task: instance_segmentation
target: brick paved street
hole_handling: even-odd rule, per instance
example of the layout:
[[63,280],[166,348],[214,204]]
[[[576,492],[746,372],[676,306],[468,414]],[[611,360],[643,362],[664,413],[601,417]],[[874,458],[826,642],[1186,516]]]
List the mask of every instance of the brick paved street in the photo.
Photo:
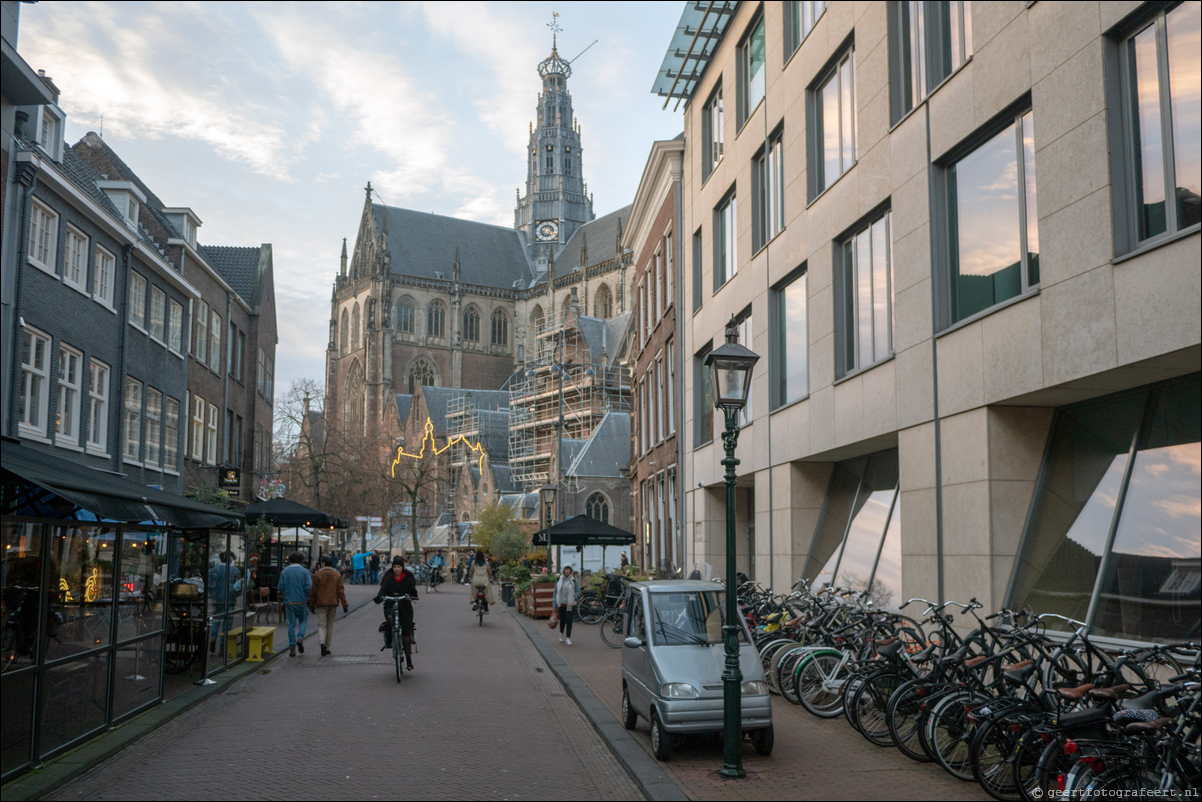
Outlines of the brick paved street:
[[[306,641],[307,653],[292,659],[285,655],[220,696],[179,717],[56,792],[54,799],[530,799],[638,799],[639,791],[508,613],[497,607],[479,628],[463,586],[444,585],[437,595],[422,594],[416,613],[418,645],[414,670],[398,687],[389,653],[380,652],[382,609],[372,604],[336,623],[332,657],[321,658],[315,637]],[[348,587],[348,596],[361,599],[372,589]],[[282,627],[275,643],[288,647]]]
[[[771,757],[758,757],[749,742],[744,744],[743,761],[748,776],[742,781],[726,781],[716,773],[724,761],[721,737],[691,737],[679,743],[671,761],[661,765],[685,794],[694,799],[794,800],[799,798],[844,799],[989,799],[975,783],[959,782],[935,765],[914,763],[895,750],[872,746],[841,717],[831,720],[818,719],[799,707],[773,696],[775,744]],[[544,621],[535,621],[537,631],[565,660],[618,720],[621,701],[621,651],[604,645],[597,626],[574,624],[573,647],[558,643],[557,632],[549,629]],[[640,718],[635,738],[651,753],[649,724]]]

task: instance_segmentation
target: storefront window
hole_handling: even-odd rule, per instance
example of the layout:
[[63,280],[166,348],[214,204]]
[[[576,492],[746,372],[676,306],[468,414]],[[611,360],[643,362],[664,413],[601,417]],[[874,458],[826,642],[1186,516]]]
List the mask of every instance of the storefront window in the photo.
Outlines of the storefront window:
[[137,710],[158,699],[163,658],[161,635],[125,644],[117,648],[115,653],[114,676],[113,714],[114,720]]
[[123,538],[118,605],[118,641],[125,641],[161,630],[163,626],[163,597],[168,538],[162,533],[125,530]]
[[81,659],[55,665],[41,671],[41,718],[39,726],[39,752],[44,755],[53,750],[63,747],[105,725],[106,721],[106,706],[110,652],[106,650]]
[[1167,642],[1198,637],[1200,590],[1202,586],[1199,498],[1202,494],[1202,429],[1197,411],[1202,403],[1202,376],[1197,374],[1143,391],[1123,394],[1061,410],[1053,436],[1053,442],[1014,579],[1010,604],[1023,603],[1037,613],[1053,612],[1090,623],[1095,634],[1133,640]]
[[3,527],[2,570],[3,591],[0,600],[0,624],[3,628],[2,639],[2,669],[5,674],[33,664],[36,660],[40,598],[42,526],[25,523],[5,523]]
[[35,671],[22,671],[13,673],[4,673],[0,680],[0,753],[0,773],[5,776],[29,763],[31,759]]
[[49,661],[109,645],[112,627],[113,571],[115,556],[116,532],[115,528],[87,526],[79,527],[60,526],[54,528],[51,539],[49,588],[51,603],[50,613],[58,627],[58,635],[49,639],[45,659]]
[[208,633],[210,652],[216,656],[209,660],[209,670],[220,669],[228,662],[240,658],[245,652],[244,622],[246,570],[244,537],[215,533],[210,535],[209,552],[209,568],[206,582],[209,616],[212,622]]
[[196,537],[190,538],[176,535],[171,538],[168,575],[168,616],[165,634],[164,656],[165,664],[164,670],[167,675],[185,674],[194,664],[199,665],[207,639],[205,629],[205,585],[206,577],[205,558],[208,539]]

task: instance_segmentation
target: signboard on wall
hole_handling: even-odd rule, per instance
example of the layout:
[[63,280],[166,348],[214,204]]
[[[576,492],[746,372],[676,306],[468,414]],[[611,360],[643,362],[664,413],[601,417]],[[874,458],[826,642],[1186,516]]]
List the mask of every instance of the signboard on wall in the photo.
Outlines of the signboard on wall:
[[224,490],[232,497],[238,497],[240,493],[241,479],[241,473],[240,469],[234,468],[223,468],[220,472],[220,489]]

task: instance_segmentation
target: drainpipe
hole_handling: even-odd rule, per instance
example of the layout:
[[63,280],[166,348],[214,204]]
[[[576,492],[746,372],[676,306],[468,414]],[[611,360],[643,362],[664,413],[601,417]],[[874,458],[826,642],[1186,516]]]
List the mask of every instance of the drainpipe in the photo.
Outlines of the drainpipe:
[[[234,337],[229,336],[232,326],[232,293],[227,290],[227,301],[225,321],[226,325],[226,358],[223,373],[223,402],[222,415],[224,419],[222,424],[224,435],[222,457],[230,457],[229,461],[235,463],[233,467],[238,467],[236,456],[229,453],[231,438],[229,408],[229,384],[230,360],[235,346]],[[221,475],[219,471],[218,485],[220,489]],[[223,462],[229,463],[223,458]]]
[[[938,312],[938,299],[936,283],[933,278],[931,282],[932,304],[932,335],[931,339],[932,357],[933,411],[935,460],[936,523],[937,599],[941,604],[944,600],[944,534],[943,530],[941,432],[939,405],[937,340],[935,330]],[[935,175],[931,158],[930,106],[928,101],[925,105],[926,131],[926,149],[928,184],[928,205],[930,241],[930,252],[933,258],[937,248],[936,238],[937,234],[934,222],[936,218]]]

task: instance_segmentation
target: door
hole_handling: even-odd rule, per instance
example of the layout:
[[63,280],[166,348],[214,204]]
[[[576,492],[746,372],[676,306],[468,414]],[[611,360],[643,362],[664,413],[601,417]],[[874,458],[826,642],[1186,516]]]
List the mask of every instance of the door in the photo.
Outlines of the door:
[[652,694],[651,689],[653,682],[648,651],[644,595],[641,589],[633,588],[628,591],[627,604],[626,636],[640,639],[644,644],[636,649],[623,646],[623,661],[629,672],[628,686],[632,703],[637,711],[646,718],[649,714]]

